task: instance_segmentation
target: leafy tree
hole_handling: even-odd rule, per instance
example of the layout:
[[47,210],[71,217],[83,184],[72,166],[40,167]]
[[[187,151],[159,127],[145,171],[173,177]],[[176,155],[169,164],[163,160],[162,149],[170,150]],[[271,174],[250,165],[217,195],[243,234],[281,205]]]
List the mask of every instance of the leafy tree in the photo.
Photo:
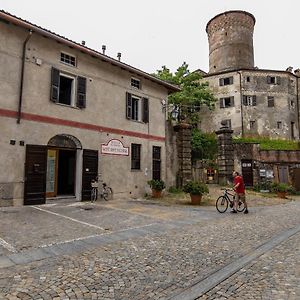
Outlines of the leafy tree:
[[217,154],[218,150],[218,144],[216,135],[213,133],[203,133],[198,129],[193,127],[192,132],[192,156],[194,160],[199,159],[205,159],[212,160],[216,159]]
[[188,68],[188,64],[184,62],[176,71],[174,74],[164,65],[161,70],[157,70],[157,73],[153,74],[155,76],[170,83],[177,85],[181,88],[181,91],[174,93],[169,96],[169,103],[173,104],[180,108],[181,114],[188,118],[190,122],[196,124],[199,120],[199,116],[198,112],[203,105],[205,105],[211,110],[213,109],[216,100],[211,92],[208,87],[208,83],[201,81],[202,77],[199,72],[190,72]]

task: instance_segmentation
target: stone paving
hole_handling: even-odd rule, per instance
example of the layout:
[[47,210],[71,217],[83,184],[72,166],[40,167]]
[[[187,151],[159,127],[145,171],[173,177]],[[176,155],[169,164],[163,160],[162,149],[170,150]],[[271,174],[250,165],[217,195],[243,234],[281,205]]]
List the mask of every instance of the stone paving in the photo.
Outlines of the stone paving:
[[[96,204],[96,208],[86,210],[77,206],[64,205],[40,206],[45,212],[31,207],[19,208],[18,213],[0,213],[0,237],[9,242],[15,247],[17,253],[13,254],[7,250],[0,252],[0,299],[172,299],[202,282],[205,278],[240,258],[247,255],[272,238],[300,225],[300,202],[296,201],[281,205],[260,208],[252,207],[249,215],[239,214],[233,216],[229,213],[219,214],[213,207],[167,206],[151,201],[119,201]],[[291,238],[267,252],[198,299],[299,299],[299,268],[295,262],[299,259],[299,234],[295,234]],[[44,240],[40,237],[46,233],[58,235]],[[19,225],[23,222],[30,222],[23,227]],[[33,231],[28,231],[32,226],[36,226]],[[7,212],[16,208],[5,208]],[[26,244],[26,250],[21,247]],[[279,278],[273,281],[269,278]],[[196,299],[187,297],[181,299]],[[17,216],[8,218],[13,214]]]

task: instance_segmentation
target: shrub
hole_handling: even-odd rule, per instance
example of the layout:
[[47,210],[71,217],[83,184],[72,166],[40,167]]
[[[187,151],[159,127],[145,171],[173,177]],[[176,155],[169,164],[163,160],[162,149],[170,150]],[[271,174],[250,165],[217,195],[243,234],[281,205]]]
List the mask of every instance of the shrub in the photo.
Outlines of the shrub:
[[185,193],[189,193],[195,195],[203,195],[204,193],[208,193],[209,191],[208,186],[204,183],[191,181],[184,185],[183,190]]
[[152,189],[160,191],[164,189],[165,188],[165,184],[164,181],[160,180],[152,180],[148,181],[149,186],[152,188]]
[[168,191],[170,193],[174,194],[178,194],[182,192],[182,189],[171,186]]
[[272,186],[272,191],[275,192],[289,192],[287,191],[291,190],[292,187],[285,183],[273,183]]

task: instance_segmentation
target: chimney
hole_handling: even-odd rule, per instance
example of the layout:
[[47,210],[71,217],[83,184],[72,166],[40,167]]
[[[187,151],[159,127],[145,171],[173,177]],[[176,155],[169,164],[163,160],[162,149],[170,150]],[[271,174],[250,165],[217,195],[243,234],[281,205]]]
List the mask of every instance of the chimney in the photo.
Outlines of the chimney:
[[102,51],[103,55],[105,55],[106,47],[106,45],[102,45]]
[[84,47],[86,43],[87,42],[83,41],[81,43]]
[[119,61],[121,61],[121,53],[119,51],[117,55]]

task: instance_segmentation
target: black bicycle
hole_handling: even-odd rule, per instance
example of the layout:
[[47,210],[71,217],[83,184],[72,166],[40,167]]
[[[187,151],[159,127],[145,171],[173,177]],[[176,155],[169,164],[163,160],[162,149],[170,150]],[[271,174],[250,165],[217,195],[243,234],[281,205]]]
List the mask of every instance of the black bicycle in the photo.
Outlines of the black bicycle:
[[[219,197],[218,198],[216,201],[216,209],[219,211],[217,212],[224,213],[228,208],[229,205],[232,209],[233,208],[235,195],[234,193],[230,193],[228,189],[222,189],[224,190],[224,194]],[[239,201],[237,208],[238,213],[239,212],[243,212],[245,209],[244,203],[243,201]]]

